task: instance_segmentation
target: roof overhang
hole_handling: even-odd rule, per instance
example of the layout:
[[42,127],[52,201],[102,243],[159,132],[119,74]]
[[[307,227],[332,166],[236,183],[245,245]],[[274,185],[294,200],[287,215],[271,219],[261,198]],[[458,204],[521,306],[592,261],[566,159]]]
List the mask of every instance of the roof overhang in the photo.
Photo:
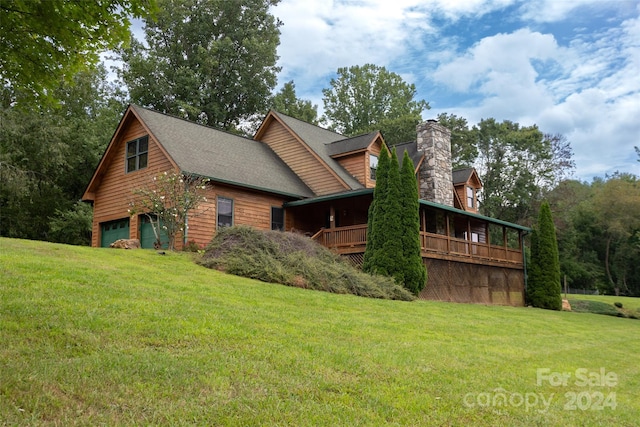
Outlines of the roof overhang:
[[[442,210],[464,216],[470,217],[498,225],[507,227],[527,232],[531,232],[531,228],[493,218],[470,212],[444,205],[420,199],[419,203],[424,206]],[[288,202],[284,203],[284,207],[294,207],[310,205],[330,201],[369,195],[373,196],[374,188],[366,188],[327,195]]]
[[181,171],[182,174],[186,176],[191,176],[204,178],[208,179],[213,183],[217,182],[218,183],[251,190],[283,196],[295,199],[301,199],[306,197],[302,195],[289,193],[267,188],[245,184],[223,179],[217,178],[213,176],[206,176],[199,174],[192,173],[187,171]]
[[374,188],[363,188],[365,189],[360,189],[348,191],[326,195],[289,202],[285,203],[283,207],[292,207],[308,205],[329,201],[355,197],[366,195],[373,195]]
[[436,203],[420,199],[419,202],[421,205],[443,210],[457,214],[474,218],[484,221],[507,227],[529,232],[533,230],[531,228],[527,227],[501,220],[485,216],[475,213],[466,211],[449,206]]

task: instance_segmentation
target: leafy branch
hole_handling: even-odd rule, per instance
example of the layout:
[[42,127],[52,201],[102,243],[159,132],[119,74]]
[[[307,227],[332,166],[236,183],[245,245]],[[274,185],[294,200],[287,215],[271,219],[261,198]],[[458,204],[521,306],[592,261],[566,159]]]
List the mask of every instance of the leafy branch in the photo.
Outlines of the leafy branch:
[[137,197],[130,204],[129,214],[132,216],[138,214],[144,214],[149,218],[156,240],[154,244],[156,248],[162,247],[161,235],[162,231],[166,232],[169,250],[174,250],[176,238],[181,233],[183,237],[188,227],[187,222],[188,216],[194,217],[201,214],[207,210],[194,211],[199,204],[207,201],[205,196],[209,179],[201,177],[172,172],[165,172],[153,177],[151,181],[144,187],[133,190],[133,194]]

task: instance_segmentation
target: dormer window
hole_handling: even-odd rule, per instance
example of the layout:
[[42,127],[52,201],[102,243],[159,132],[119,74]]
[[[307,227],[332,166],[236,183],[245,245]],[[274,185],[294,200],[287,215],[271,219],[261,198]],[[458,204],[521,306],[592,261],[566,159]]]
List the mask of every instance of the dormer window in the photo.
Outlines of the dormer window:
[[371,154],[369,154],[369,158],[370,178],[372,180],[376,180],[376,173],[378,165],[378,156]]
[[142,169],[147,167],[148,157],[148,136],[144,136],[135,140],[127,142],[126,149],[126,171],[127,173]]
[[467,207],[470,208],[474,208],[475,206],[475,189],[467,186],[466,189],[466,193]]

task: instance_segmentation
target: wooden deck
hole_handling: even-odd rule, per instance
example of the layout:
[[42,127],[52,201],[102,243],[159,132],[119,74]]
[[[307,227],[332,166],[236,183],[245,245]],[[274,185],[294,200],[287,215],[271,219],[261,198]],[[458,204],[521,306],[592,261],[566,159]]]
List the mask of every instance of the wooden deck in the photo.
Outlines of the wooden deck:
[[[493,245],[466,240],[443,235],[425,232],[420,232],[422,255],[425,258],[441,259],[487,265],[509,265],[515,268],[522,268],[523,264],[522,250],[503,246]],[[342,255],[364,253],[367,239],[367,224],[327,229],[322,229],[312,237],[316,241]]]

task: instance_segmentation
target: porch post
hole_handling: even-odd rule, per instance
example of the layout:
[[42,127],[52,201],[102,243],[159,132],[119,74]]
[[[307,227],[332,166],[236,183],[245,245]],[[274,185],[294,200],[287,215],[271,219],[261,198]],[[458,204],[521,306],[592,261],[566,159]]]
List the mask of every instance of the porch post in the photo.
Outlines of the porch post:
[[330,208],[330,229],[334,229],[335,227],[335,209],[333,205],[331,205]]
[[471,230],[470,219],[471,218],[467,217],[467,243],[466,241],[467,248],[467,252],[471,257],[472,255],[472,243]]
[[508,246],[507,235],[507,231],[505,226],[502,227],[503,235],[503,253],[504,251],[503,259],[506,260],[507,258],[507,250]]
[[449,220],[450,220],[448,212],[445,212],[445,221],[447,240],[447,253],[450,253],[451,251],[450,238],[451,240],[450,233],[450,225]]
[[490,259],[492,259],[491,252],[491,242],[490,231],[489,222],[485,222],[485,238],[487,246],[488,254],[487,254]]

